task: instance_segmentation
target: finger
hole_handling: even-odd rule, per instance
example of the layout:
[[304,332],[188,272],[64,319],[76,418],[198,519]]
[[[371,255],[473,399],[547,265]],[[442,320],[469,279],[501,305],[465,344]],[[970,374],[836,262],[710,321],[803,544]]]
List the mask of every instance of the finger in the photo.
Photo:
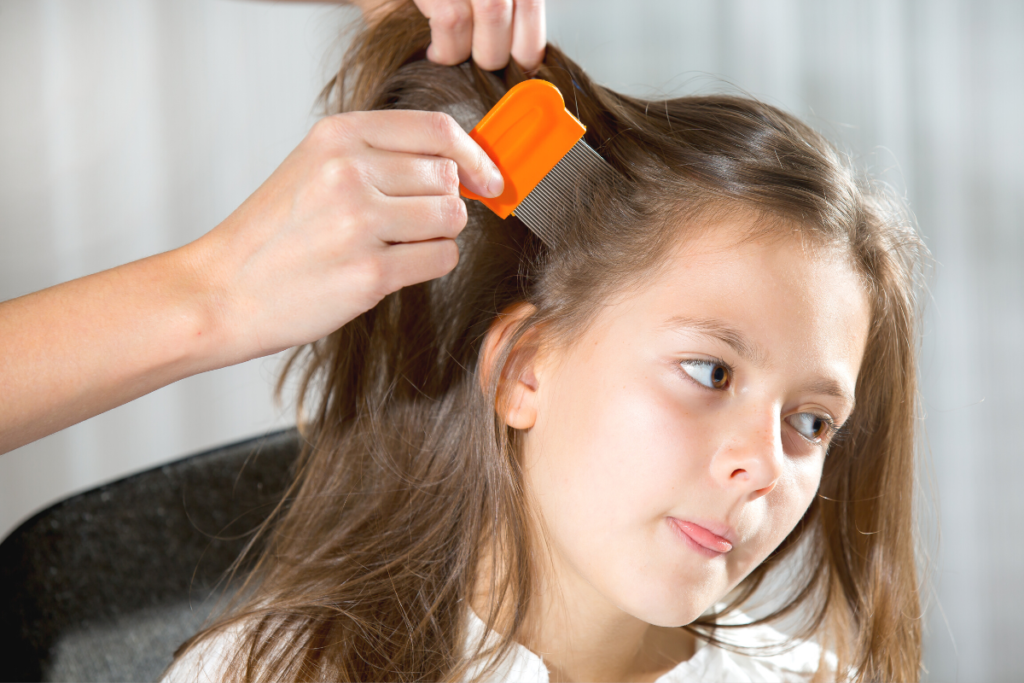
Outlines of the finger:
[[405,110],[388,110],[371,112],[359,112],[344,115],[354,122],[354,130],[369,146],[381,150],[445,157],[456,162],[460,180],[471,191],[482,196],[491,197],[500,195],[503,189],[503,180],[496,166],[474,140],[448,114]]
[[447,65],[457,65],[467,60],[471,55],[473,29],[472,18],[472,10],[470,0],[415,0],[415,4],[428,19],[431,31],[431,43],[428,47],[427,58],[436,63]]
[[390,244],[418,242],[437,239],[453,239],[465,228],[467,221],[467,211],[464,201],[458,197],[443,194],[444,196],[383,198],[375,207],[373,215],[378,217],[374,222],[374,234],[380,241]]
[[513,0],[473,0],[472,9],[472,58],[484,70],[497,70],[503,68],[508,64],[512,41]]
[[401,153],[371,149],[364,160],[364,166],[371,185],[384,195],[391,197],[414,197],[434,195],[444,195],[457,196],[459,192],[459,180],[457,164],[453,160],[438,156],[431,156]]
[[459,256],[458,247],[453,239],[439,239],[430,241],[388,246],[381,257],[384,262],[384,268],[390,275],[387,285],[391,292],[406,286],[443,276],[449,272],[457,265]]
[[543,61],[546,42],[546,21],[544,0],[517,0],[515,4],[512,34],[511,56],[525,71],[531,71],[539,67]]

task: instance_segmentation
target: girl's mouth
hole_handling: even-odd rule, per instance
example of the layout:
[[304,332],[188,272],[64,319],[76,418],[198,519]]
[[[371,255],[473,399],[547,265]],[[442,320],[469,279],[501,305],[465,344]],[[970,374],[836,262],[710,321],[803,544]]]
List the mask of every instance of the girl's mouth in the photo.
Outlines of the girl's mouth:
[[692,522],[679,520],[669,516],[668,521],[675,531],[696,550],[712,557],[718,557],[728,552],[733,548],[733,544],[725,538],[716,534],[705,528]]

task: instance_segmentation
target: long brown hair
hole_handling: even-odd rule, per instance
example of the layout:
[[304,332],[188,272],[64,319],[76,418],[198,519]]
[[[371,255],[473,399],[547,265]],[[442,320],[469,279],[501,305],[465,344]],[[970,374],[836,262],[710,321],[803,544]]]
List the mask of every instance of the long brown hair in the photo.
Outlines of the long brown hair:
[[[843,249],[862,275],[873,308],[870,334],[856,388],[856,409],[825,462],[819,493],[791,535],[739,585],[724,613],[705,616],[685,628],[710,642],[725,640],[719,618],[745,603],[771,573],[796,555],[799,569],[783,604],[760,621],[800,616],[797,638],[814,637],[837,653],[840,678],[892,681],[917,679],[920,665],[920,609],[913,515],[916,408],[917,285],[923,248],[904,209],[854,173],[826,140],[790,115],[751,99],[720,95],[648,101],[622,95],[597,85],[557,48],[550,46],[536,75],[560,88],[570,109],[588,126],[586,140],[620,172],[604,191],[577,203],[561,244],[549,249],[514,217],[503,221],[471,202],[469,224],[459,238],[461,261],[451,275],[401,290],[323,340],[296,353],[287,370],[299,373],[309,416],[303,427],[307,445],[286,499],[261,531],[268,541],[230,612],[180,651],[231,625],[240,633],[231,667],[239,679],[459,680],[477,653],[464,651],[467,606],[482,560],[504,558],[493,579],[489,627],[508,614],[492,662],[508,654],[523,630],[533,582],[529,523],[515,431],[503,424],[495,411],[500,371],[481,376],[480,345],[493,319],[518,302],[533,306],[494,364],[500,369],[529,330],[543,328],[545,338],[572,341],[605,298],[650,276],[668,250],[712,212],[757,211],[767,225],[799,230],[824,245]],[[333,111],[403,108],[448,112],[469,127],[512,86],[528,77],[514,64],[490,74],[468,63],[446,68],[425,61],[430,27],[410,3],[401,3],[355,36],[340,72],[324,92]]]

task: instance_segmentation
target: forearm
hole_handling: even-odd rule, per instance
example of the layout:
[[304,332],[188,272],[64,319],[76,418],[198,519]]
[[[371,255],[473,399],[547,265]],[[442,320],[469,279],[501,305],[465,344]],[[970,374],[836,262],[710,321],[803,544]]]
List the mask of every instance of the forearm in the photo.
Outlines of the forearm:
[[233,361],[217,357],[213,317],[206,308],[187,247],[69,282],[0,304],[0,454],[132,400],[180,379]]
[[340,115],[323,119],[262,186],[222,223],[201,238],[181,248],[0,304],[0,454],[192,375],[320,340],[377,304],[384,296],[405,286],[439,277],[452,270],[459,259],[455,238],[466,224],[466,208],[458,193],[460,182],[481,196],[500,196],[504,182],[496,166],[451,117],[434,113],[397,110]]

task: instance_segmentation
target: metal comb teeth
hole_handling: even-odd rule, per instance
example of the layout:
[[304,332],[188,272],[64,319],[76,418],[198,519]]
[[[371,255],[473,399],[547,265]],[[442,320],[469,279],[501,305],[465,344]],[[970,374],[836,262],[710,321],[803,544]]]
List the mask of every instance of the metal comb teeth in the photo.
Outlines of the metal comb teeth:
[[570,223],[578,205],[590,202],[598,190],[612,179],[617,171],[580,137],[563,157],[542,179],[512,212],[519,219],[550,248],[556,247]]

